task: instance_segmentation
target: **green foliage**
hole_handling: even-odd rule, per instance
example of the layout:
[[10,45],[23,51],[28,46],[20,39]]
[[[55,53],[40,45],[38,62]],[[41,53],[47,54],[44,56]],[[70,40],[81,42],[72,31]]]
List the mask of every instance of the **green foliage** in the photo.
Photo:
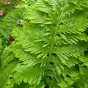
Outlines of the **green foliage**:
[[[87,76],[88,70],[88,39],[88,33],[87,35],[88,28],[87,30],[88,24],[88,1],[86,0],[37,0],[36,2],[32,0],[28,1],[23,0],[18,6],[17,9],[14,10],[8,13],[6,17],[5,16],[0,24],[0,31],[1,35],[8,39],[10,35],[14,36],[15,39],[9,46],[7,45],[4,47],[0,57],[1,58],[0,83],[0,87],[3,88],[45,88],[46,85],[50,88],[88,88],[88,74]],[[22,23],[17,26],[17,24],[18,20]],[[2,47],[2,43],[0,46],[0,51]]]

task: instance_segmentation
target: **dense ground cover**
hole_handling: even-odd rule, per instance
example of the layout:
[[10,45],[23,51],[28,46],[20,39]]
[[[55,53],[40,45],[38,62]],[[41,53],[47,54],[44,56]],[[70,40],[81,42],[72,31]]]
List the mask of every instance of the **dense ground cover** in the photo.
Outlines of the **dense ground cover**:
[[0,88],[88,88],[88,35],[88,1],[86,0],[19,0],[19,2],[15,0],[8,1],[4,1],[2,0],[0,3]]

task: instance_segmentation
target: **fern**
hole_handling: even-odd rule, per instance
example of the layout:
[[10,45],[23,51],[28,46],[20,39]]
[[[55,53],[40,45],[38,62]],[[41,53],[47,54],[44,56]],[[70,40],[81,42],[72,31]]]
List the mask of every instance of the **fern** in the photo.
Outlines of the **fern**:
[[[1,55],[1,63],[3,71],[4,76],[2,76],[4,81],[3,84],[2,88],[31,88],[44,88],[47,86],[50,88],[87,88],[88,86],[88,81],[86,80],[87,76],[88,57],[85,52],[87,52],[88,46],[88,36],[86,33],[86,27],[88,27],[88,2],[85,0],[56,0],[37,0],[37,2],[35,2],[31,5],[29,7],[28,3],[26,7],[21,6],[22,9],[18,9],[19,7],[11,13],[8,14],[3,20],[3,23],[6,22],[7,28],[12,31],[12,35],[15,37],[15,41],[12,42],[9,46],[4,49]],[[22,23],[23,26],[20,28],[15,25],[15,24],[19,18],[21,19]],[[6,20],[9,19],[9,14],[14,19],[10,19],[13,21]],[[20,12],[22,11],[24,7],[24,12]],[[3,24],[1,28],[5,27],[3,26]],[[15,13],[17,14],[12,14]],[[82,81],[80,80],[83,79]]]

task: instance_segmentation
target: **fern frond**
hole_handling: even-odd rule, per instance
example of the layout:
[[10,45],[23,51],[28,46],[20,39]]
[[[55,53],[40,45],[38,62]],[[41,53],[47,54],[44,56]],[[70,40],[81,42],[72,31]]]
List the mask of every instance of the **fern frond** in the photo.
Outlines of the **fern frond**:
[[[11,22],[15,23],[16,22],[18,18],[22,17],[23,26],[20,30],[20,28],[16,28],[12,29],[11,26],[17,27],[13,25],[12,26],[10,25],[11,30],[12,30],[12,34],[15,38],[14,42],[13,42],[7,47],[6,47],[2,53],[1,60],[3,71],[3,73],[5,73],[7,79],[4,84],[4,88],[9,88],[13,87],[13,88],[17,85],[19,85],[18,88],[21,84],[28,85],[32,88],[36,88],[41,85],[42,81],[43,83],[43,88],[47,85],[52,88],[56,87],[57,88],[70,88],[76,86],[76,82],[78,82],[85,73],[85,71],[83,65],[87,65],[86,60],[85,60],[79,57],[83,56],[85,51],[88,49],[88,37],[86,33],[85,34],[86,28],[87,26],[88,28],[88,10],[87,12],[88,7],[84,5],[88,3],[82,0],[81,1],[77,0],[74,1],[70,0],[42,0],[38,0],[37,2],[31,5],[24,8],[24,13],[22,13],[22,16],[18,11],[19,15],[15,18],[13,14],[12,17],[16,19],[15,20]],[[80,88],[80,84],[79,83],[78,88]],[[85,83],[85,86],[87,86],[87,83]],[[79,14],[77,13],[83,13],[81,14],[77,15]],[[69,1],[69,6],[68,4]]]

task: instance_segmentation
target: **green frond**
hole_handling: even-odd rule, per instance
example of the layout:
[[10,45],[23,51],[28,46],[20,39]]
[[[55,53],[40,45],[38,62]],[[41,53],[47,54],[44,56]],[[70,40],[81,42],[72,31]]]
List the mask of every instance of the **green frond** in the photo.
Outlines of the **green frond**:
[[[5,32],[6,34],[0,32],[3,35],[7,38],[7,34],[8,35],[12,33],[15,39],[8,47],[5,47],[1,55],[1,62],[2,70],[3,74],[1,75],[5,74],[5,79],[2,75],[4,81],[3,83],[3,87],[1,88],[20,88],[18,87],[27,88],[44,88],[45,86],[49,86],[49,88],[87,88],[87,86],[88,82],[84,79],[88,78],[87,74],[88,58],[86,55],[85,51],[88,51],[88,36],[86,32],[87,31],[88,23],[88,8],[87,6],[88,4],[86,0],[57,0],[37,0],[39,1],[33,3],[32,5],[28,5],[28,0],[27,2],[27,6],[22,6],[20,10],[18,6],[18,8],[12,12],[8,13],[6,17],[2,20],[0,31],[6,31],[6,27],[8,31],[8,34]],[[17,23],[18,19],[22,21],[22,27],[17,27]],[[84,82],[80,83],[82,82],[80,81],[83,77]],[[6,23],[6,25],[5,26],[2,24]],[[24,12],[22,12],[23,10],[24,8]],[[21,4],[24,5],[26,4]]]
[[[22,9],[16,9],[10,12],[5,16],[0,24],[0,34],[4,36],[4,37],[8,39],[10,35],[12,30],[13,30],[13,28],[17,27],[17,23],[19,19],[20,21],[22,18]],[[5,24],[5,25],[4,26],[4,24]]]

